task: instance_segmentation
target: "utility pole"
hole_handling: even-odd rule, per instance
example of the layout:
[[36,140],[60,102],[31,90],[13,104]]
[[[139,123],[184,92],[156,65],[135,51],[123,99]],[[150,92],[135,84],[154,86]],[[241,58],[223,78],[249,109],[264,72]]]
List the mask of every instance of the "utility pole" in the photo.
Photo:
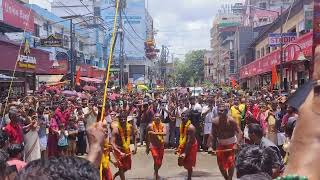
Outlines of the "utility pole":
[[120,5],[119,10],[119,23],[118,32],[120,36],[120,52],[119,56],[120,70],[120,88],[122,89],[124,86],[124,33],[122,17],[122,12],[125,7],[126,0],[119,0]]
[[281,70],[280,76],[281,80],[280,78],[280,90],[284,89],[285,85],[284,87],[284,72],[283,74],[284,69],[284,65],[283,48],[283,15],[282,17],[283,11],[283,6],[281,6],[280,17],[281,18],[280,21],[281,25],[280,30],[280,72]]
[[70,19],[70,52],[69,67],[71,75],[71,88],[73,89],[75,86],[75,80],[74,78],[75,74],[75,70],[74,65],[75,67],[74,58],[74,32],[73,21],[74,20]]

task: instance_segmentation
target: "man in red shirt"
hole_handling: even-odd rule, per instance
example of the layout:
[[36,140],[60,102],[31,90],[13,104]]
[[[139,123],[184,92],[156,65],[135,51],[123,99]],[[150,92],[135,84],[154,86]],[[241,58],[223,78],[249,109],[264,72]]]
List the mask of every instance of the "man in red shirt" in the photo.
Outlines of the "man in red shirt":
[[23,142],[23,131],[18,119],[19,119],[17,115],[17,110],[13,109],[9,111],[9,115],[10,123],[6,125],[5,129],[3,130],[8,134],[9,138],[9,142],[12,144],[22,144]]

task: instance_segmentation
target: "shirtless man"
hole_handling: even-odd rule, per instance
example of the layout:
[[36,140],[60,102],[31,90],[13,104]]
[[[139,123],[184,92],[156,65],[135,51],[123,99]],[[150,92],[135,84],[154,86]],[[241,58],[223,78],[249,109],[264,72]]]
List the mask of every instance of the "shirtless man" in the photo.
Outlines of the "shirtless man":
[[196,131],[195,127],[191,124],[190,115],[191,117],[191,113],[188,109],[188,111],[186,111],[181,114],[181,118],[182,122],[180,126],[180,135],[179,144],[178,148],[176,152],[179,156],[178,161],[178,165],[180,166],[184,166],[184,168],[188,170],[188,180],[191,180],[193,170],[193,166],[194,168],[196,164],[196,158],[198,149],[198,145],[196,137]]
[[164,136],[166,135],[166,131],[165,130],[164,125],[161,121],[160,114],[155,114],[155,118],[152,123],[148,125],[147,130],[148,134],[147,132],[146,151],[147,155],[148,153],[149,155],[150,149],[154,160],[154,176],[156,180],[159,180],[160,178],[158,172],[162,164],[163,157],[164,153]]
[[132,135],[133,137],[134,145],[134,149],[133,154],[136,154],[137,150],[136,139],[136,129],[127,122],[127,116],[126,112],[122,111],[119,116],[119,121],[112,124],[112,131],[111,144],[114,151],[114,155],[116,159],[117,163],[116,164],[120,170],[114,175],[113,179],[114,179],[118,176],[120,176],[121,180],[125,180],[125,172],[131,169],[131,162],[130,141]]
[[211,138],[218,138],[217,159],[217,160],[220,171],[226,180],[232,180],[235,164],[235,150],[240,141],[242,136],[241,135],[242,133],[239,126],[236,121],[235,121],[230,117],[227,114],[227,109],[224,103],[220,103],[218,106],[218,117],[213,120],[212,127],[212,132],[211,136],[212,137],[208,139],[208,145],[210,141],[211,143]]

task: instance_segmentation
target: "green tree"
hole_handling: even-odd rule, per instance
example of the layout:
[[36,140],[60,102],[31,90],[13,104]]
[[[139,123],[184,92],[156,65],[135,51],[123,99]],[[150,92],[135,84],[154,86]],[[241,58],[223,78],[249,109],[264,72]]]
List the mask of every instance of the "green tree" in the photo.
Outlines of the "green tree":
[[206,51],[207,50],[195,50],[188,52],[185,56],[184,61],[176,61],[175,71],[176,75],[177,84],[181,86],[192,86],[196,84],[194,83],[199,83],[203,82],[204,72],[204,55]]

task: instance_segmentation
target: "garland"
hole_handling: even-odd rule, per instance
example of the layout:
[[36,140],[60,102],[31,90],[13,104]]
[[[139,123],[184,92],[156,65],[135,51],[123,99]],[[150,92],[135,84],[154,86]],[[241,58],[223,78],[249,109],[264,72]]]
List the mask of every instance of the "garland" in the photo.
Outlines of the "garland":
[[110,146],[108,140],[106,140],[105,139],[103,152],[100,165],[100,179],[102,179],[104,178],[102,177],[107,175],[103,174],[103,170],[105,170],[109,169],[109,165],[110,157],[109,155],[110,151]]
[[[160,125],[158,127],[154,121],[152,123],[152,127],[153,131],[155,131],[157,133],[163,133],[164,131],[164,127],[162,123],[158,124]],[[164,142],[164,137],[161,135],[157,135],[157,137],[161,144],[165,143]]]
[[188,120],[186,124],[185,125],[181,124],[180,127],[180,133],[179,146],[177,151],[180,155],[181,154],[186,144],[187,140],[187,129],[188,131],[190,124],[191,126],[191,120]]
[[125,129],[126,132],[125,133],[120,123],[119,121],[118,124],[119,134],[122,141],[122,147],[123,147],[126,154],[130,153],[130,146],[129,148],[130,144],[131,126],[128,122],[126,122]]

